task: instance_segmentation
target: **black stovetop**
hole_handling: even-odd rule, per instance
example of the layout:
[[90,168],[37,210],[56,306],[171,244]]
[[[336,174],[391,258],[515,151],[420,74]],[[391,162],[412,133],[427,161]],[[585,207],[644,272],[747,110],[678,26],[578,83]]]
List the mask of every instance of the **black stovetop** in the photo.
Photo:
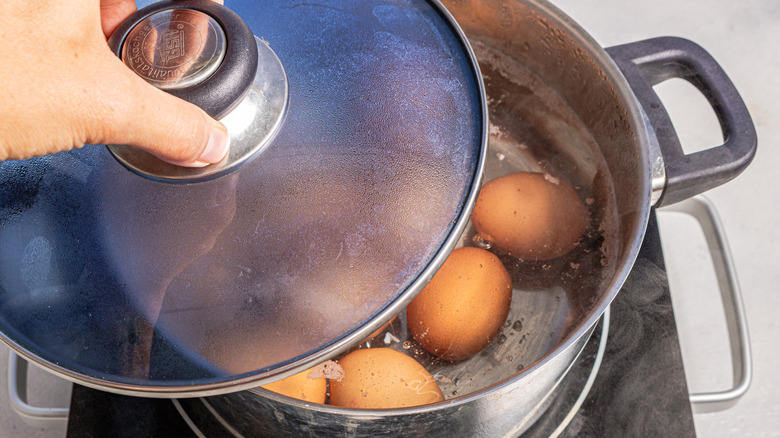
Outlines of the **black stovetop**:
[[[695,436],[693,420],[674,318],[656,218],[653,212],[638,259],[623,288],[611,305],[611,321],[605,355],[593,387],[581,408],[563,432],[561,437]],[[195,435],[169,400],[137,398],[112,394],[74,385],[67,437],[186,437]],[[564,382],[555,401],[545,414],[524,436],[533,437],[549,436],[559,425],[581,392],[598,346],[598,336],[594,336]]]

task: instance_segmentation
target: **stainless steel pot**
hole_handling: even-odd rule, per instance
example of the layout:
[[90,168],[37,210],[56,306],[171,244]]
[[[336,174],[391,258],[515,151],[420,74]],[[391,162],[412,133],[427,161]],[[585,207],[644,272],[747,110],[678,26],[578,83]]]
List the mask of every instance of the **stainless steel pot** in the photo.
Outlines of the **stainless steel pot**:
[[[595,198],[598,229],[591,247],[601,254],[593,260],[603,265],[587,272],[565,294],[565,317],[560,318],[561,307],[553,308],[539,325],[524,323],[523,331],[554,339],[547,344],[540,342],[531,363],[507,365],[506,342],[496,341],[479,357],[462,362],[446,364],[431,362],[436,374],[447,377],[444,402],[411,408],[384,410],[357,410],[307,403],[259,389],[202,399],[209,410],[238,434],[248,436],[288,435],[359,436],[399,435],[408,436],[514,436],[523,432],[546,409],[556,388],[586,342],[595,323],[618,292],[635,260],[651,208],[677,202],[732,179],[748,165],[756,151],[756,133],[745,105],[724,72],[704,50],[689,41],[675,38],[658,38],[603,50],[587,33],[555,7],[543,1],[460,1],[444,2],[473,44],[485,79],[491,120],[491,135],[485,181],[510,171],[502,163],[509,153],[522,162],[520,168],[559,170],[570,166],[567,179]],[[673,77],[684,78],[700,89],[712,106],[722,126],[725,143],[719,147],[689,155],[683,153],[669,118],[651,86]],[[541,273],[562,268],[559,264],[520,267],[518,271]],[[468,376],[474,385],[452,381],[451,375]],[[516,338],[512,351],[522,355]],[[395,324],[403,337],[403,322]],[[471,238],[467,229],[464,240]]]

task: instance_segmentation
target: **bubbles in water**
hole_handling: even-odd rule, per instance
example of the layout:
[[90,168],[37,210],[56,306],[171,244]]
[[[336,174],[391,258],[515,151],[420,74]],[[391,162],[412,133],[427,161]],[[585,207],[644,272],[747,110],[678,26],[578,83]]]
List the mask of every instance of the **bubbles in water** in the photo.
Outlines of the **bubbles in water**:
[[411,348],[411,342],[407,341],[405,341],[402,345],[404,349],[408,350],[409,349]]
[[501,334],[497,339],[497,344],[501,345],[501,344],[505,343],[507,338],[505,335]]
[[518,320],[516,320],[513,324],[512,326],[513,330],[517,331],[521,331],[523,326],[522,321]]

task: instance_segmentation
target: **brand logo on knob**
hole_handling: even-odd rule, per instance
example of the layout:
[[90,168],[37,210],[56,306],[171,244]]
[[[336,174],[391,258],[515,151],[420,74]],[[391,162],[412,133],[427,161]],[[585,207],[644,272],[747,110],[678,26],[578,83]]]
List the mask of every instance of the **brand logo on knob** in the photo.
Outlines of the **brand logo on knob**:
[[175,29],[167,29],[163,31],[162,42],[160,46],[160,59],[164,65],[171,61],[180,58],[184,55],[185,39],[185,33],[182,24],[178,24]]

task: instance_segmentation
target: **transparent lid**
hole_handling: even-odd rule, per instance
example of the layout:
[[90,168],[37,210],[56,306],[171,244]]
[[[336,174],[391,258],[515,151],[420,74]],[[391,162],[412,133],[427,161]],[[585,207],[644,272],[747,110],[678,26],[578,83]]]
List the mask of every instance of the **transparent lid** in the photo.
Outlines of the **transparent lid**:
[[208,181],[191,184],[171,184],[149,180],[125,169],[103,146],[93,146],[41,158],[0,163],[0,324],[5,340],[19,352],[66,377],[111,391],[148,395],[216,394],[255,386],[337,354],[403,309],[449,252],[473,205],[486,139],[485,102],[477,68],[466,42],[438,3],[353,0],[321,4],[243,1],[227,5],[246,21],[256,36],[268,43],[284,65],[289,85],[289,109],[277,136],[259,155],[236,171]]

